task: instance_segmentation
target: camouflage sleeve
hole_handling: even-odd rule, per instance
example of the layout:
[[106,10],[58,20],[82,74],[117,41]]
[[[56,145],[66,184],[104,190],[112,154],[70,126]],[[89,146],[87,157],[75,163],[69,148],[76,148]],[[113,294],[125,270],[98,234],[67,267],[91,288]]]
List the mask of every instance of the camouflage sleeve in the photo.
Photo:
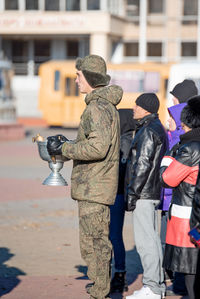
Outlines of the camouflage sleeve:
[[108,151],[111,144],[111,125],[112,121],[110,116],[108,112],[100,106],[98,105],[91,105],[91,107],[87,107],[87,109],[83,115],[80,126],[81,124],[84,128],[85,134],[85,139],[75,142],[77,143],[72,144],[65,142],[62,148],[62,154],[70,159],[77,160],[81,160],[90,161],[103,159],[106,155]]

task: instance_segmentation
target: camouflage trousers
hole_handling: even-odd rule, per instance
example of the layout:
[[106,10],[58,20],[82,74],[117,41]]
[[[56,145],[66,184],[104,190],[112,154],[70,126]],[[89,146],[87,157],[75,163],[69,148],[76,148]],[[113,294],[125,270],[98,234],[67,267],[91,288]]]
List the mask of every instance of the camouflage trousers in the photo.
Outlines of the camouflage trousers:
[[110,289],[110,266],[112,245],[109,239],[110,210],[108,206],[101,204],[85,201],[78,201],[79,213],[79,223],[80,245],[81,255],[88,267],[88,270],[87,274],[90,280],[94,282],[94,285],[90,288],[90,292],[91,298],[103,299],[109,293]]

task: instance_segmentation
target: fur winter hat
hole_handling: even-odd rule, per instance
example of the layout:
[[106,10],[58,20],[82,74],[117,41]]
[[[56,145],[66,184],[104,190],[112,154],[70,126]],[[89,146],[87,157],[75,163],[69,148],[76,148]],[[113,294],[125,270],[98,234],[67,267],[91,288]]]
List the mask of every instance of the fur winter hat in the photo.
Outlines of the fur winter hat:
[[183,123],[190,128],[195,128],[200,127],[200,96],[196,96],[189,99],[187,104],[183,109],[181,113],[181,122]]
[[170,93],[179,100],[179,103],[183,103],[188,101],[188,99],[192,97],[197,95],[198,93],[198,91],[194,81],[192,80],[187,80],[187,79],[176,85]]
[[76,67],[77,69],[82,71],[85,78],[91,87],[95,88],[95,87],[108,85],[110,81],[110,77],[107,73],[107,69],[106,64],[103,58],[97,55],[89,55],[84,58],[77,58],[76,63]]
[[157,113],[160,105],[159,100],[156,94],[154,93],[142,93],[136,100],[136,105],[140,106],[141,107],[147,111],[151,113]]

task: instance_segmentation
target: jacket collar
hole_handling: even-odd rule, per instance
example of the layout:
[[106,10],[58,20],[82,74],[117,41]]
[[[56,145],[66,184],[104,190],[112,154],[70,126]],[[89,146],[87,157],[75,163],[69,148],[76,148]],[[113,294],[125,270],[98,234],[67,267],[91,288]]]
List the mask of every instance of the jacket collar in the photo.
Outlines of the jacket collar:
[[157,113],[154,113],[150,114],[146,116],[141,119],[136,120],[136,126],[137,130],[141,127],[145,125],[147,125],[153,120],[158,118],[158,114]]
[[196,141],[200,141],[200,128],[195,128],[182,135],[180,135],[180,143],[183,144],[184,144],[188,142],[193,140]]
[[101,99],[105,100],[111,103],[115,106],[119,104],[122,98],[123,92],[122,88],[120,86],[116,85],[108,85],[110,86],[99,87],[95,89],[90,93],[86,95],[85,100],[85,101],[87,105],[92,101],[98,100]]

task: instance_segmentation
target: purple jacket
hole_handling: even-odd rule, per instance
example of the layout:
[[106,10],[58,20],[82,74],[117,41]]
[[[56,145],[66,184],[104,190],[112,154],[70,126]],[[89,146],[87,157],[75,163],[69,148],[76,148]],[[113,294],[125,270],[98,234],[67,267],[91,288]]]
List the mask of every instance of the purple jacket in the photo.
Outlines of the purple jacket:
[[[182,109],[188,104],[186,103],[182,103],[169,107],[168,109],[169,113],[173,118],[176,124],[176,130],[174,131],[168,131],[168,134],[169,150],[177,143],[180,141],[180,135],[184,134],[185,133],[181,126],[181,122],[180,118]],[[165,188],[164,190],[164,194],[161,203],[161,209],[164,211],[168,211],[172,196],[172,189],[170,188]]]

